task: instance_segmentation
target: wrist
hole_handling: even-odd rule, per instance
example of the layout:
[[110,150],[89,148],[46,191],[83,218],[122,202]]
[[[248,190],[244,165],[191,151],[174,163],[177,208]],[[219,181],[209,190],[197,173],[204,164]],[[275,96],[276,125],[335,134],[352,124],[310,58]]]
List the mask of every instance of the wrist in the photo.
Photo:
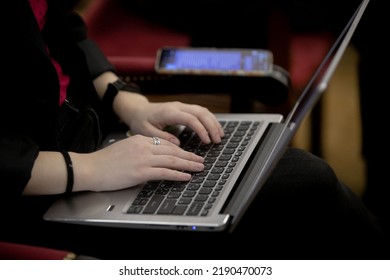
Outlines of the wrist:
[[134,94],[122,91],[120,91],[117,96],[113,104],[114,111],[119,118],[126,123],[131,120],[134,119],[145,110],[145,105],[150,103],[146,96],[139,94],[134,93]]
[[113,106],[114,100],[117,95],[119,91],[123,91],[133,93],[140,93],[140,90],[138,86],[134,84],[128,84],[123,81],[119,79],[109,84],[108,84],[105,92],[102,99],[103,106],[105,111],[113,113]]

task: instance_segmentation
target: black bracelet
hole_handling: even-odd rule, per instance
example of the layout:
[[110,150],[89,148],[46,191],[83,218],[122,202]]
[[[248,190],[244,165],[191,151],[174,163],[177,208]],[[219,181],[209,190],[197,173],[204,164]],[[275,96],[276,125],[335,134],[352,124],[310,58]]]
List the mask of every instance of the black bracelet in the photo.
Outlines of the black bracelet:
[[69,196],[72,192],[73,191],[74,179],[73,165],[70,157],[68,152],[63,150],[60,151],[60,152],[63,156],[65,160],[67,171],[67,183],[65,193],[66,196]]
[[112,112],[113,110],[113,101],[118,92],[121,90],[138,93],[140,93],[140,90],[138,86],[134,84],[129,84],[119,79],[112,83],[109,83],[103,97],[102,102],[104,107],[107,112]]

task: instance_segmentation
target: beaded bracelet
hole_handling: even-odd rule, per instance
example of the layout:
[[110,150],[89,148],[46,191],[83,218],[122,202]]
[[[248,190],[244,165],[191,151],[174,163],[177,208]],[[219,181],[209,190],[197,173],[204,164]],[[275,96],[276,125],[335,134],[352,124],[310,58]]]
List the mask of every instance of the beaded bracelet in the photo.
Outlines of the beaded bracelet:
[[65,160],[67,171],[67,183],[66,188],[65,195],[68,196],[72,193],[73,189],[74,181],[74,175],[72,162],[68,152],[63,150],[60,151],[60,152],[63,156]]

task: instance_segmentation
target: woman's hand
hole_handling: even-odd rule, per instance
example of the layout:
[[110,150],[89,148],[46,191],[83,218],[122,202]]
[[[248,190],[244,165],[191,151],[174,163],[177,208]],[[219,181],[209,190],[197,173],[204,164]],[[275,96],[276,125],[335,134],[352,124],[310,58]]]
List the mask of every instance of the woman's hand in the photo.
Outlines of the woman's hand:
[[[76,154],[72,154],[75,172],[80,172],[86,168],[90,170],[86,174],[93,174],[94,180],[83,178],[81,173],[79,177],[75,173],[75,190],[110,191],[130,187],[151,180],[160,180],[187,181],[191,179],[191,172],[199,172],[204,169],[203,158],[192,153],[185,151],[176,145],[164,139],[160,139],[160,145],[155,144],[152,138],[139,135],[135,135],[115,143],[103,149],[88,155]],[[88,186],[82,184],[93,181],[94,183]],[[80,188],[76,187],[80,183]]]
[[[115,143],[92,153],[80,153],[68,152],[71,158],[74,176],[73,191],[111,191],[131,187],[150,180],[190,181],[192,172],[199,172],[204,169],[203,158],[193,153],[187,152],[167,140],[159,139],[159,143],[155,143],[154,138],[139,135],[135,135]],[[58,194],[64,193],[67,180],[67,172],[63,156],[58,152],[49,151],[47,152],[40,152],[35,162],[31,177],[22,194],[27,195],[35,195]]]
[[125,93],[118,95],[115,100],[117,107],[116,111],[119,117],[131,128],[132,134],[140,134],[148,136],[156,136],[167,140],[177,145],[181,144],[178,138],[170,133],[162,129],[170,125],[184,125],[189,127],[196,132],[202,141],[207,144],[211,142],[219,143],[224,134],[223,130],[219,122],[214,115],[207,108],[197,105],[188,104],[180,102],[170,102],[152,103],[146,100],[139,98],[138,102],[134,103],[136,99],[131,97],[132,94]]

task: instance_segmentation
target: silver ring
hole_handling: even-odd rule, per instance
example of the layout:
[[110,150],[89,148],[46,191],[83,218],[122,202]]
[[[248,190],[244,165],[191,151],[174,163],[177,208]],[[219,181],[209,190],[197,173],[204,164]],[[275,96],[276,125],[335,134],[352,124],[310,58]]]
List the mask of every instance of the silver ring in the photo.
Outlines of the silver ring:
[[154,145],[160,145],[161,143],[160,139],[157,137],[152,137]]

